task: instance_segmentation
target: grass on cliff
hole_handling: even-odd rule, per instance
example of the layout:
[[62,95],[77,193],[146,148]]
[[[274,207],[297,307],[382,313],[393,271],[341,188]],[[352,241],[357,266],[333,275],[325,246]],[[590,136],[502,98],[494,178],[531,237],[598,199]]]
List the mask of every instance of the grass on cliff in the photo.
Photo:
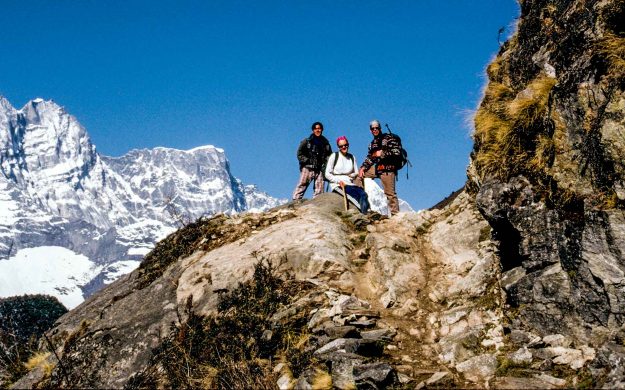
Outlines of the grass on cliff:
[[255,267],[253,279],[238,286],[235,290],[220,295],[216,316],[204,317],[194,313],[189,299],[186,312],[187,319],[179,324],[173,324],[169,335],[153,353],[149,366],[128,381],[127,388],[147,388],[162,387],[202,389],[207,388],[230,389],[234,388],[249,389],[275,388],[278,379],[272,370],[272,362],[282,357],[289,363],[291,370],[300,372],[313,364],[312,355],[304,353],[307,342],[307,309],[287,317],[287,323],[271,321],[271,316],[297,298],[311,289],[311,285],[293,280],[285,281],[277,277],[271,264],[260,260]]
[[608,67],[608,77],[622,80],[623,76],[625,76],[625,36],[620,36],[614,33],[606,33],[602,39],[598,43],[597,51],[606,60]]
[[473,135],[475,146],[473,158],[478,174],[482,180],[488,176],[494,176],[505,181],[516,174],[524,174],[530,176],[539,176],[552,159],[553,147],[548,129],[544,122],[549,120],[549,104],[550,94],[557,81],[553,78],[543,75],[533,80],[521,91],[515,95],[510,87],[498,82],[490,82],[485,91],[483,102],[474,119],[475,131]]

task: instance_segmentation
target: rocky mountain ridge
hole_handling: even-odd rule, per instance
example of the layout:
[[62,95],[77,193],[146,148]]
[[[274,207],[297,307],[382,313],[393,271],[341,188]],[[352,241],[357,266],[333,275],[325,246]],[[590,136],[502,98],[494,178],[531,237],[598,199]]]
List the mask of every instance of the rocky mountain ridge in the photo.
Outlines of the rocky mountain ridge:
[[[436,376],[441,380],[454,380],[441,363],[436,345],[439,338],[449,345],[444,359],[454,362],[481,355],[471,350],[454,351],[455,339],[473,325],[476,332],[487,332],[489,341],[484,348],[493,348],[502,341],[503,331],[493,301],[482,307],[484,293],[498,301],[499,291],[484,287],[493,284],[497,270],[492,245],[487,237],[488,226],[464,193],[446,208],[425,213],[402,213],[390,219],[370,219],[353,210],[344,212],[342,200],[337,194],[326,194],[301,204],[289,204],[257,216],[245,215],[208,220],[162,242],[138,270],[110,285],[60,320],[53,337],[57,344],[79,331],[80,346],[71,347],[74,362],[98,359],[100,363],[90,371],[83,371],[78,382],[53,382],[61,386],[89,386],[85,378],[98,378],[98,385],[109,387],[131,386],[161,341],[153,335],[168,333],[171,323],[185,323],[189,315],[184,308],[191,307],[195,316],[209,316],[218,312],[221,293],[236,290],[239,283],[252,277],[255,265],[261,258],[274,265],[279,275],[287,280],[306,281],[316,293],[302,297],[273,314],[276,320],[302,314],[311,337],[308,346],[318,361],[324,361],[336,368],[329,373],[333,383],[349,385],[361,381],[374,381],[369,375],[382,375],[380,383]],[[286,363],[276,369],[276,378],[288,384],[297,383]],[[31,386],[45,378],[34,372],[17,386]],[[183,237],[187,238],[185,251],[169,254]],[[441,313],[421,309],[421,303],[424,299]],[[150,379],[166,387],[169,379],[157,376]],[[360,367],[362,379],[353,376],[352,367]],[[430,342],[421,344],[413,342],[416,336]],[[305,376],[298,379],[303,383],[314,379]],[[456,302],[450,311],[448,303]],[[89,370],[80,362],[81,370]],[[313,365],[308,374],[316,372]]]

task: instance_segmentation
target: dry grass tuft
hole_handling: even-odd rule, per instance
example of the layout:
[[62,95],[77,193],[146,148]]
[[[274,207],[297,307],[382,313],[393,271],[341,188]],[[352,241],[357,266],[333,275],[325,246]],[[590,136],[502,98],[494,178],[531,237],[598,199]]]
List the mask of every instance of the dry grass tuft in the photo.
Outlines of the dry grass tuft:
[[508,112],[511,119],[515,121],[515,126],[520,128],[527,129],[532,128],[538,121],[542,119],[547,111],[548,107],[550,91],[555,86],[557,79],[546,76],[541,76],[533,80],[523,91],[522,90],[508,106]]
[[602,39],[596,44],[598,45],[597,50],[601,56],[605,58],[609,68],[608,71],[608,76],[616,78],[621,77],[625,74],[625,38],[612,33],[606,33]]
[[47,361],[48,357],[51,355],[50,352],[40,352],[33,355],[24,365],[27,370],[31,371],[35,368],[41,366],[46,376],[50,375],[55,366],[55,365]]
[[490,82],[488,87],[485,91],[483,101],[487,104],[505,107],[504,103],[510,100],[514,95],[513,90],[508,86],[498,82]]
[[475,143],[473,159],[478,175],[482,180],[487,176],[493,176],[506,180],[513,175],[522,173],[531,176],[544,176],[544,171],[553,161],[554,145],[543,123],[549,120],[549,102],[551,90],[557,84],[555,79],[542,75],[528,84],[525,89],[515,95],[512,89],[503,83],[491,82],[485,91],[481,106],[474,118],[475,130],[473,136]]
[[127,389],[163,387],[198,389],[205,388],[228,389],[263,389],[275,388],[277,378],[271,367],[271,361],[282,356],[296,378],[301,371],[313,367],[312,350],[308,347],[307,310],[301,309],[283,321],[275,322],[271,317],[280,310],[284,310],[292,301],[309,293],[315,287],[307,282],[279,279],[271,263],[261,260],[256,265],[252,280],[239,284],[237,288],[220,295],[216,315],[208,317],[198,315],[193,312],[190,299],[187,304],[186,313],[187,320],[178,324],[173,324],[169,334],[154,352],[148,367],[128,380]]
[[538,138],[536,145],[536,149],[533,157],[530,159],[529,164],[533,171],[538,172],[544,172],[552,165],[555,155],[555,147],[553,138],[540,134]]
[[497,56],[487,67],[486,71],[488,76],[489,80],[495,81],[500,79],[500,73],[503,67],[503,60],[501,56]]
[[284,343],[285,345],[282,359],[290,364],[289,365],[294,377],[298,377],[304,370],[304,369],[314,363],[313,354],[313,350],[309,348],[310,335],[305,333],[291,331],[286,333],[284,337],[285,339]]
[[331,389],[332,387],[332,379],[329,373],[325,370],[317,369],[314,377],[312,385],[312,389],[316,390]]
[[481,145],[488,145],[502,140],[512,132],[512,122],[504,115],[498,113],[491,109],[480,109],[476,114],[474,120],[475,127],[474,138]]

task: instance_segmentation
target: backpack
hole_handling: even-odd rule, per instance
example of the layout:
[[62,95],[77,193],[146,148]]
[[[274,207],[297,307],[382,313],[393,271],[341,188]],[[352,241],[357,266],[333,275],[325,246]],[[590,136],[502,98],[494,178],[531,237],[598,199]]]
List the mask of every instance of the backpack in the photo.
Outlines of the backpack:
[[386,155],[385,159],[387,164],[395,166],[397,170],[402,169],[407,163],[411,165],[408,159],[408,155],[407,151],[403,148],[402,144],[401,139],[398,135],[392,133],[389,128],[389,133],[385,134],[387,140],[385,153]]

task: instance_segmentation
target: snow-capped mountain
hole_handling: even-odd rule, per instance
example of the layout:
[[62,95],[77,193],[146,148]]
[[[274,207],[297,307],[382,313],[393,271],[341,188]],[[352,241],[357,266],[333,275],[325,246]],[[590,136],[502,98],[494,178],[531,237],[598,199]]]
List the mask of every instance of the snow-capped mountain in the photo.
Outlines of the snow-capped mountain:
[[[122,272],[132,270],[157,241],[184,223],[206,215],[247,211],[260,211],[276,206],[285,201],[273,198],[251,185],[244,185],[232,175],[224,150],[211,146],[205,146],[185,151],[166,148],[147,150],[134,150],[121,157],[105,157],[97,152],[86,131],[75,118],[54,102],[35,99],[18,111],[5,99],[0,96],[0,297],[17,293],[57,291],[59,299],[72,308],[77,304],[76,287],[85,296]],[[82,265],[64,281],[43,288],[44,281],[32,280],[32,275],[47,275],[50,282],[56,269],[60,272],[73,262]],[[16,285],[27,285],[26,291],[16,291]],[[88,272],[84,270],[86,261],[89,265]]]

